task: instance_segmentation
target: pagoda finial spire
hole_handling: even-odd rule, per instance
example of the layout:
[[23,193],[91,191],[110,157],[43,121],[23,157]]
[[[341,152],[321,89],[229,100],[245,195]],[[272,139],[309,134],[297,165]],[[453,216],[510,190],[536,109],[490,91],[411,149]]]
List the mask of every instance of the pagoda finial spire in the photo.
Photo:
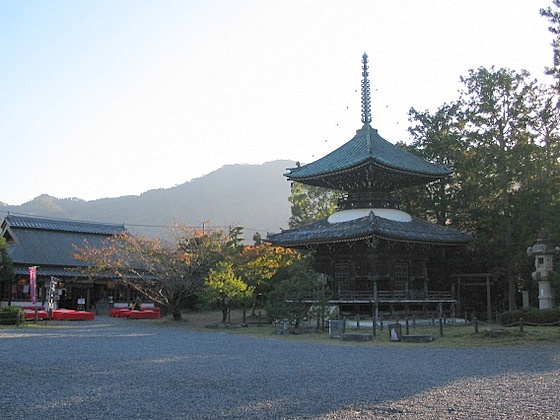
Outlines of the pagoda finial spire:
[[364,52],[362,59],[362,74],[363,78],[361,84],[361,94],[362,116],[362,124],[370,124],[372,120],[371,113],[370,87],[368,68],[368,55]]

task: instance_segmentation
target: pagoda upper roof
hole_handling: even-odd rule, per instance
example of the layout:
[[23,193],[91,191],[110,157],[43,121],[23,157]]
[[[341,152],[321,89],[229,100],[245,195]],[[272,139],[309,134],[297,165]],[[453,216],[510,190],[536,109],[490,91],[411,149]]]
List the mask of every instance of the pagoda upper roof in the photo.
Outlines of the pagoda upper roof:
[[346,191],[367,190],[389,191],[415,185],[424,184],[447,176],[453,172],[445,166],[429,162],[393,144],[381,137],[376,129],[365,123],[352,139],[327,155],[311,163],[291,169],[285,175],[288,179],[310,185],[318,186]]
[[276,246],[295,247],[303,247],[311,245],[325,244],[339,242],[350,242],[369,239],[380,239],[397,242],[404,242],[446,246],[456,246],[466,244],[473,240],[472,234],[461,232],[453,228],[434,224],[419,218],[412,217],[412,221],[397,221],[377,216],[372,212],[367,216],[343,222],[331,223],[326,218],[296,229],[285,230],[279,233],[268,235],[267,240]]

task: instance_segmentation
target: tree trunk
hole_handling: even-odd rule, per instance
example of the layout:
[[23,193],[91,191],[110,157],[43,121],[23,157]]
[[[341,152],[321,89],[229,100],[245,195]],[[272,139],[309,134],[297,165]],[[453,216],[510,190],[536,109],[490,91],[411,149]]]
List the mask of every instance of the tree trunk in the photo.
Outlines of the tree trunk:
[[258,296],[256,292],[255,292],[253,296],[253,299],[251,311],[251,316],[254,317],[256,316],[256,312],[257,300]]
[[228,312],[229,307],[226,306],[222,308],[222,323],[226,324],[225,323],[227,322],[227,318]]
[[508,308],[510,311],[517,309],[516,300],[516,285],[514,271],[514,266],[512,246],[512,224],[510,206],[509,194],[506,190],[502,195],[505,221],[506,224],[505,229],[505,238],[504,242],[506,254],[506,275],[508,287]]
[[178,321],[182,320],[181,312],[179,308],[172,308],[171,311],[174,321]]

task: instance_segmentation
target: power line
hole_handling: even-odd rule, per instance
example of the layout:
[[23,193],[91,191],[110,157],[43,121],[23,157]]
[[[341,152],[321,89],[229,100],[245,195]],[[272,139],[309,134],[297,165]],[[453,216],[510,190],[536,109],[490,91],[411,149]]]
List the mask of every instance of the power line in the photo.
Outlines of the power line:
[[[223,226],[213,226],[206,223],[202,223],[199,225],[194,226],[192,225],[178,225],[179,227],[188,229],[221,230],[231,229],[236,226],[231,225]],[[64,218],[59,218],[48,216],[42,216],[38,215],[12,212],[10,211],[0,210],[0,212],[6,215],[12,214],[18,216],[38,217],[42,217],[51,219],[55,220],[71,222],[84,222],[85,220],[72,219]],[[154,228],[159,229],[170,229],[174,226],[167,225],[137,224],[129,224],[123,222],[122,224],[126,227]],[[259,232],[267,232],[267,229],[259,229],[242,226],[244,231]]]

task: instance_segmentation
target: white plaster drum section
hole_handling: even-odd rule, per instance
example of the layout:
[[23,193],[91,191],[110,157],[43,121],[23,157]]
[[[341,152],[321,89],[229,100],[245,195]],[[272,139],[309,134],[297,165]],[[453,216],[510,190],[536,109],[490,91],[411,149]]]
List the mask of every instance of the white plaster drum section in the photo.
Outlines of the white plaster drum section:
[[376,216],[395,221],[402,222],[408,222],[412,221],[412,217],[407,213],[403,211],[395,209],[377,208],[363,208],[359,209],[353,209],[338,211],[327,218],[329,223],[337,223],[346,222],[368,216],[372,211]]

